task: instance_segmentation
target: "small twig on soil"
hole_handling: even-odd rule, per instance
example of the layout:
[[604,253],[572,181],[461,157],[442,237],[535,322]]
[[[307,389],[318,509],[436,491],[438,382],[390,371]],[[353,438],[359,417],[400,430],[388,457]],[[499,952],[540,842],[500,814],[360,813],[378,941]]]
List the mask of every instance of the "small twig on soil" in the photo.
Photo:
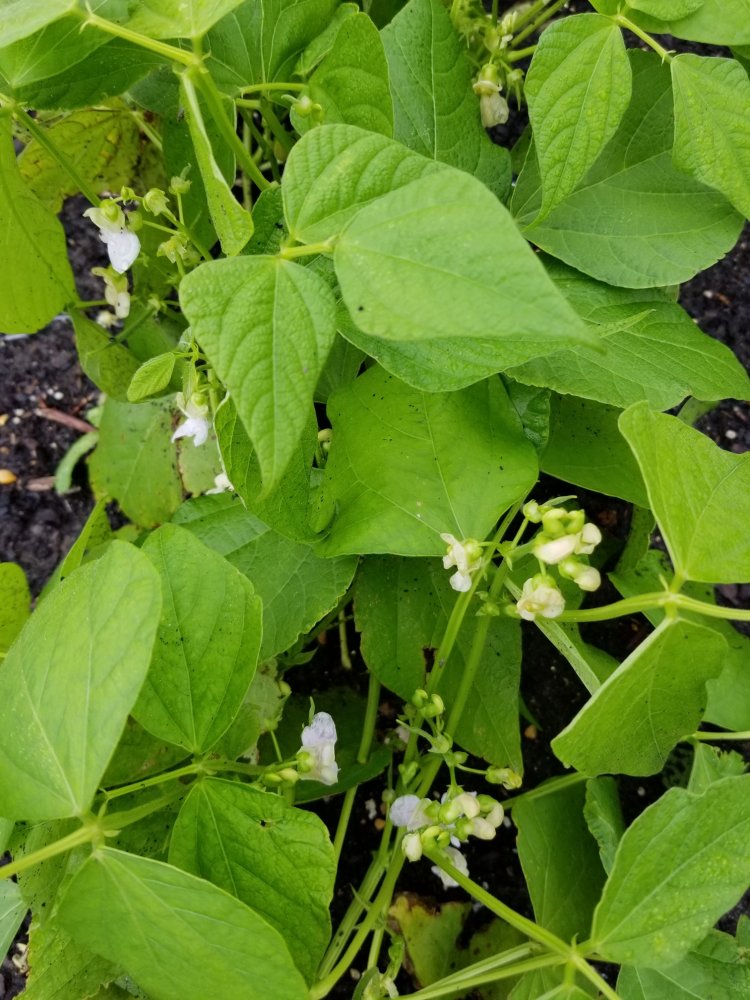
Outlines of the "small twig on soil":
[[86,421],[59,410],[40,404],[34,413],[40,417],[57,422],[80,432],[85,433],[95,432],[96,428]]

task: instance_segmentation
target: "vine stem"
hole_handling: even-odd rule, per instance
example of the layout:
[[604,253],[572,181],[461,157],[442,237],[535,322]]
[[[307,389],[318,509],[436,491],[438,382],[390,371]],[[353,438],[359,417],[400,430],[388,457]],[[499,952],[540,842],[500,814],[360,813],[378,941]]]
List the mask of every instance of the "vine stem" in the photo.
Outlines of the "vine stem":
[[243,95],[250,93],[270,91],[283,91],[300,92],[305,89],[306,84],[298,82],[277,82],[273,83],[267,83],[255,84],[247,87],[243,87],[240,92]]
[[538,30],[559,10],[567,3],[567,0],[556,0],[556,2],[542,10],[542,13],[523,30],[514,37],[510,47],[514,48],[522,41]]
[[622,14],[617,14],[612,16],[612,20],[620,27],[633,33],[650,47],[654,51],[659,55],[663,62],[665,61],[669,63],[673,62],[673,56],[650,35],[644,31]]
[[651,593],[630,597],[599,608],[567,612],[563,612],[554,621],[570,621],[581,622],[602,621],[628,614],[638,613],[654,608],[664,608],[668,613],[682,610],[695,612],[709,617],[740,621],[750,621],[750,609],[735,609],[707,603],[680,593],[668,590],[660,592]]
[[[541,969],[563,964],[566,960],[557,954],[547,954],[519,961],[496,963],[493,967],[488,963],[477,963],[477,965],[487,964],[487,970],[468,975],[476,966],[470,966],[457,975],[448,977],[414,993],[404,995],[404,1000],[433,1000],[448,995],[454,995],[460,989],[462,993],[490,983]],[[513,951],[527,954],[531,951],[530,946],[523,946]]]
[[487,908],[491,912],[533,940],[544,946],[547,950],[563,958],[566,962],[570,962],[600,990],[608,1000],[620,1000],[617,994],[589,964],[576,948],[559,938],[551,932],[513,910],[482,887],[453,866],[441,852],[427,849],[424,854],[450,876],[453,880]]
[[34,138],[50,155],[68,175],[78,189],[93,206],[97,207],[101,204],[101,200],[94,189],[89,186],[88,182],[84,180],[67,157],[48,136],[44,128],[39,125],[36,120],[16,104],[12,109],[12,113],[28,130]]
[[7,865],[0,867],[0,880],[12,877],[49,859],[74,848],[94,841],[96,836],[95,827],[91,825],[84,825],[66,836],[36,851],[22,857],[18,860]]
[[704,732],[702,731],[693,733],[690,739],[706,742],[720,741],[739,741],[750,740],[750,729],[745,731],[725,732],[727,733],[715,732]]
[[122,38],[140,47],[154,52],[168,59],[186,66],[195,66],[197,61],[195,55],[188,51],[141,34],[97,15],[92,10],[88,9],[84,15],[81,11],[82,29],[91,26],[111,35]]

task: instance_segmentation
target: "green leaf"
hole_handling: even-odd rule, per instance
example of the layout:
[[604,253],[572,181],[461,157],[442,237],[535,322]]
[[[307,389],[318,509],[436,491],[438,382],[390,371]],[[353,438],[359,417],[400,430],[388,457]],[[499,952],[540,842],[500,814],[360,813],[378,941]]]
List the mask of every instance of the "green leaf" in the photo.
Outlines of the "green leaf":
[[679,961],[703,939],[716,920],[736,903],[750,880],[750,775],[717,781],[700,797],[679,788],[669,789],[658,801],[643,812],[624,834],[594,919],[592,944],[605,960],[640,965],[649,968],[667,968]]
[[[141,138],[137,123],[130,111],[121,106],[106,108],[89,108],[72,113],[49,125],[41,125],[53,146],[64,151],[66,159],[82,179],[96,191],[119,191],[123,185],[132,183],[141,149]],[[55,213],[59,212],[65,199],[80,192],[80,188],[47,149],[33,138],[24,149],[18,159],[19,169],[30,190]]]
[[[412,893],[404,893],[396,896],[388,911],[389,924],[395,923],[407,949],[410,972],[421,987],[428,986],[457,971],[462,966],[461,957],[465,952],[459,951],[458,942],[471,909],[471,904],[463,902],[447,902],[437,906],[431,906]],[[472,958],[478,957],[472,947]],[[520,942],[513,940],[507,947]]]
[[652,413],[644,402],[630,408],[620,417],[619,426],[638,460],[648,492],[650,506],[656,518],[677,572],[688,579],[710,583],[750,581],[750,540],[743,528],[750,521],[750,456],[726,453],[702,434],[671,415]]
[[128,387],[138,368],[138,362],[126,347],[114,340],[96,323],[90,320],[80,310],[72,310],[71,314],[76,338],[76,346],[81,367],[85,373],[107,396],[123,403],[128,397]]
[[[368,668],[387,687],[406,700],[425,683],[426,651],[438,649],[457,596],[448,583],[449,574],[438,560],[387,557],[366,557],[357,576],[354,593],[355,623],[361,634],[361,651]],[[518,695],[521,656],[519,623],[499,616],[490,622],[482,669],[478,674],[460,723],[454,735],[462,747],[499,765],[508,765],[520,773],[523,767],[521,755],[518,718]],[[458,689],[480,619],[473,617],[466,619],[441,680],[440,691],[449,707]]]
[[[479,361],[498,371],[541,354],[590,339],[583,325],[554,287],[530,248],[521,238],[504,206],[481,184],[461,171],[443,166],[436,174],[425,176],[378,199],[358,212],[335,243],[334,260],[343,298],[358,327],[378,339],[406,341],[446,340],[446,354]],[[499,255],[504,261],[504,280],[498,283],[496,264]],[[393,288],[409,288],[408,296],[393,295]],[[466,231],[473,233],[470,242],[465,237]]]
[[519,420],[499,380],[488,380],[455,393],[429,394],[412,389],[375,366],[330,398],[328,409],[333,435],[323,486],[337,510],[330,532],[318,547],[325,554],[388,552],[406,555],[443,555],[445,546],[439,534],[449,532],[460,538],[484,539],[504,511],[526,494],[538,475],[535,451],[523,434]]
[[573,720],[552,742],[552,749],[562,762],[586,774],[617,773],[648,776],[661,770],[670,751],[678,741],[692,734],[702,719],[706,703],[705,682],[720,673],[727,645],[716,631],[685,621],[672,619],[665,621],[632,653],[597,691]]
[[136,4],[131,4],[131,15],[126,25],[128,29],[157,39],[187,38],[196,39],[200,38],[215,24],[241,4],[244,0],[137,0]]
[[[359,13],[343,20],[332,47],[310,77],[305,93],[322,108],[322,120],[327,123],[345,123],[388,136],[393,135],[393,106],[389,87],[388,66],[379,32],[367,14]],[[306,131],[311,125],[310,117],[304,118],[292,108],[292,121],[299,132]]]
[[92,997],[101,983],[111,981],[119,973],[109,962],[73,941],[56,920],[40,921],[38,910],[31,924],[27,957],[29,965],[29,974],[25,991],[25,1000],[63,1000],[67,997]]
[[481,124],[478,98],[472,93],[472,67],[465,48],[454,28],[447,10],[438,0],[411,0],[381,33],[389,67],[394,108],[394,138],[422,155],[466,171],[479,179],[503,201],[507,195],[511,178],[509,157],[506,150],[492,143]]
[[[81,31],[80,18],[73,9],[70,16],[59,18],[33,34],[8,45],[0,43],[0,72],[14,90],[52,77],[78,64],[92,52],[106,43],[109,37],[103,33],[91,31]],[[93,12],[113,20],[120,20],[127,14],[127,0],[94,0],[89,5]]]
[[743,67],[734,60],[680,53],[671,63],[675,110],[675,141],[672,158],[675,166],[711,187],[718,189],[746,217],[750,215],[750,81]]
[[0,329],[5,333],[35,332],[46,325],[75,295],[73,276],[68,260],[64,230],[57,218],[26,186],[18,169],[8,116],[0,118],[0,271],[3,275],[4,291],[0,305]]
[[740,216],[721,195],[678,171],[672,163],[674,121],[669,71],[655,55],[632,49],[629,53],[633,74],[632,99],[618,130],[576,189],[538,225],[533,224],[541,202],[541,182],[533,149],[529,152],[514,192],[513,211],[529,238],[539,247],[603,282],[633,288],[664,286],[686,281],[721,258],[736,242],[742,223]]
[[315,386],[335,336],[334,298],[325,281],[311,270],[293,262],[261,255],[207,263],[188,275],[180,285],[180,300],[194,333],[223,383],[232,393],[237,410],[255,448],[263,477],[263,495],[267,495],[282,477],[297,448],[309,418]]
[[331,51],[343,21],[359,13],[359,8],[357,4],[352,2],[343,2],[337,7],[328,23],[318,35],[307,45],[297,61],[293,72],[295,77],[305,79],[309,77],[327,54]]
[[[280,934],[247,906],[215,886],[163,863],[102,847],[79,868],[60,906],[58,918],[71,935],[125,969],[153,1000],[172,1000],[176,995],[186,1000],[205,1000],[206,982],[221,983],[221,996],[227,1000],[260,1000],[271,995],[279,1000],[305,1000],[308,992]],[[196,976],[195,955],[201,955],[201,976]]]
[[211,54],[211,71],[218,83],[229,92],[235,92],[252,85],[267,82],[292,80],[297,59],[309,43],[325,29],[335,15],[339,0],[246,0],[212,29],[207,39],[206,48]]
[[[129,89],[155,66],[164,64],[163,57],[118,38],[107,40],[108,36],[102,34],[101,39],[106,44],[100,44],[80,61],[42,80],[27,83],[21,81],[15,88],[15,97],[24,104],[39,109],[65,109],[69,111],[81,108],[88,108],[108,98],[122,94]],[[74,30],[78,35],[80,22],[76,17]],[[85,34],[93,38],[97,33],[88,30]]]
[[214,424],[226,473],[247,509],[270,528],[296,541],[311,543],[318,537],[310,524],[311,482],[313,457],[317,447],[317,422],[313,410],[306,428],[279,483],[269,496],[261,498],[263,482],[259,461],[244,426],[239,418],[232,397],[227,397],[215,412]]
[[177,471],[175,446],[170,442],[172,419],[170,403],[161,401],[127,404],[108,399],[102,413],[99,444],[89,463],[91,479],[96,494],[112,496],[131,520],[144,527],[153,527],[168,520],[181,501],[182,491]]
[[719,997],[740,997],[750,992],[750,966],[747,962],[746,953],[734,938],[717,931],[712,931],[699,945],[679,962],[668,969],[661,970],[633,967],[626,967],[621,970],[617,983],[617,991],[622,1000],[712,1000]]
[[599,899],[605,876],[599,860],[597,846],[586,825],[583,814],[585,791],[581,784],[522,801],[512,807],[512,819],[519,832],[517,841],[518,853],[530,895],[536,920],[540,925],[566,941],[576,936],[587,938],[595,905]]
[[157,576],[141,552],[128,545],[115,541],[102,558],[79,569],[57,587],[39,606],[5,659],[0,679],[0,815],[34,820],[83,815],[89,807],[147,671],[159,615],[160,601]]
[[132,402],[139,402],[153,395],[157,395],[168,387],[171,380],[177,358],[173,352],[168,352],[149,359],[137,368],[127,388],[127,401]]
[[331,926],[329,911],[336,869],[333,850],[326,827],[317,816],[287,804],[282,797],[230,781],[208,778],[195,785],[183,805],[173,830],[169,857],[170,863],[212,882],[247,904],[282,935],[296,964],[308,982],[312,981],[330,936]]
[[624,499],[643,507],[648,507],[648,498],[640,469],[618,427],[621,410],[574,396],[560,396],[552,399],[552,418],[549,437],[544,451],[540,457],[541,468],[549,474],[581,487]]
[[21,567],[15,563],[3,562],[0,566],[0,656],[5,654],[12,645],[28,617],[30,611],[31,597],[25,573]]
[[0,954],[6,955],[13,941],[27,910],[26,904],[22,898],[18,884],[9,880],[3,880],[0,884]]
[[588,780],[585,786],[585,800],[583,812],[587,827],[597,842],[601,861],[605,871],[609,873],[613,867],[616,850],[625,828],[620,803],[617,782],[611,777],[596,777]]
[[[750,659],[750,639],[738,631],[729,621],[712,618],[710,627],[724,637],[728,647],[721,674],[707,683],[708,698],[704,720],[729,729],[739,731],[750,728],[750,676],[746,667]],[[623,597],[655,592],[662,588],[661,578],[669,579],[673,570],[665,553],[650,549],[632,568],[618,566],[609,577]],[[688,582],[680,590],[688,596],[712,604],[717,603],[713,586]],[[662,608],[653,608],[644,613],[655,626],[665,617]],[[707,619],[700,615],[685,612],[684,617],[706,625]]]
[[208,751],[226,731],[239,710],[255,672],[261,638],[262,604],[247,579],[222,557],[209,549],[189,532],[174,525],[165,525],[148,538],[142,548],[158,572],[162,582],[163,610],[152,663],[133,715],[147,730],[169,742],[179,744],[196,755]]
[[537,222],[545,217],[574,190],[616,131],[630,101],[632,75],[621,31],[615,21],[597,14],[586,14],[553,22],[541,36],[528,71],[524,87],[541,175],[543,195]]
[[263,638],[260,659],[267,659],[289,648],[299,635],[307,632],[335,607],[350,585],[357,563],[356,558],[323,559],[309,546],[288,539],[271,530],[226,496],[205,497],[184,503],[173,519],[193,533],[207,545],[219,551],[250,580],[263,603]]
[[528,362],[508,372],[513,378],[532,385],[548,386],[557,392],[588,398],[623,408],[644,399],[657,409],[667,409],[678,404],[689,394],[704,401],[730,397],[743,399],[750,396],[750,378],[729,348],[702,332],[690,316],[674,302],[668,302],[661,290],[632,291],[614,288],[592,280],[554,261],[549,261],[550,275],[578,314],[588,325],[597,340],[591,345],[578,345]]
[[657,18],[641,12],[631,11],[630,18],[648,31],[671,34],[678,38],[721,45],[745,45],[750,43],[750,0],[705,0],[699,9],[688,15],[665,23]]
[[747,767],[741,755],[734,751],[724,752],[705,743],[696,742],[694,749],[694,756],[688,784],[688,790],[696,794],[701,794],[713,784],[725,778],[739,776],[746,772]]
[[182,76],[180,93],[200,175],[203,183],[209,215],[226,256],[234,256],[240,252],[253,234],[254,226],[251,214],[237,201],[217,162],[204,120],[196,90],[188,77]]
[[7,45],[33,34],[77,7],[77,0],[0,0],[0,45]]
[[678,20],[698,10],[706,0],[628,0],[628,6],[660,20],[668,21],[673,19]]
[[401,144],[386,137],[347,125],[340,124],[315,127],[294,146],[286,164],[282,186],[284,210],[291,238],[306,243],[314,243],[336,237],[360,209],[396,189],[402,187],[423,176],[441,170],[437,164],[410,151]]

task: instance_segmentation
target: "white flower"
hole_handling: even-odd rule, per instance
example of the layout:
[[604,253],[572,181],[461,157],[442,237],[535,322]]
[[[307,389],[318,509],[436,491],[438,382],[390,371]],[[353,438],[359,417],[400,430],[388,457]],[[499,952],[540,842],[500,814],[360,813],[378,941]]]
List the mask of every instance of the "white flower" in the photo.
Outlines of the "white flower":
[[409,861],[414,862],[418,861],[422,857],[423,851],[423,847],[420,835],[415,832],[405,834],[401,844],[401,848],[404,855]]
[[496,828],[487,818],[479,817],[475,817],[473,821],[472,835],[477,838],[483,840],[491,840],[495,838],[496,832]]
[[420,799],[417,795],[410,794],[397,797],[390,806],[389,817],[394,826],[405,827],[409,831],[414,831],[430,825],[432,821],[425,812],[425,806],[430,804],[428,799]]
[[578,537],[578,543],[574,551],[577,554],[591,554],[602,539],[601,533],[597,526],[588,521],[584,526]]
[[499,89],[491,94],[480,95],[480,112],[482,124],[485,128],[490,128],[496,125],[504,124],[508,121],[509,115],[509,107],[507,101],[500,93]]
[[140,252],[140,241],[137,235],[127,228],[127,222],[121,208],[113,202],[103,203],[101,207],[88,209],[82,214],[90,219],[99,229],[100,238],[106,245],[111,264],[115,271],[121,274],[128,270],[136,260]]
[[563,612],[565,605],[564,597],[551,578],[538,575],[525,581],[521,596],[516,605],[518,613],[524,620],[533,621],[537,615],[547,618],[555,618]]
[[106,268],[96,267],[92,269],[92,274],[102,278],[105,283],[104,293],[106,302],[114,309],[115,315],[118,319],[125,319],[130,313],[130,295],[128,289],[128,280],[126,276],[119,274],[111,267]]
[[551,539],[547,538],[544,534],[539,534],[533,545],[533,555],[542,562],[549,565],[557,564],[576,552],[580,540],[578,534],[570,534]]
[[118,320],[115,314],[107,310],[100,310],[96,316],[96,323],[105,329],[109,330],[110,329],[118,324]]
[[460,592],[467,592],[471,587],[471,574],[480,568],[482,564],[482,551],[480,543],[471,538],[459,541],[451,533],[441,533],[440,538],[448,544],[447,554],[443,558],[443,566],[447,569],[455,566],[457,571],[450,579],[450,584],[453,589]]
[[316,780],[330,786],[337,783],[339,769],[335,759],[335,746],[337,738],[336,726],[332,717],[327,712],[320,712],[315,714],[310,724],[303,728],[301,738],[302,746],[299,752],[308,765],[308,769],[300,772],[300,778],[310,780]]
[[206,443],[211,425],[207,418],[209,410],[206,403],[196,401],[195,396],[191,396],[187,401],[181,392],[176,394],[176,403],[186,418],[177,428],[172,437],[172,441],[185,437],[192,437],[196,447]]
[[222,472],[214,477],[214,488],[205,491],[207,495],[220,494],[227,491],[234,491],[234,488],[225,472]]
[[584,591],[592,592],[597,590],[601,583],[601,579],[599,571],[594,567],[582,565],[580,570],[574,578],[575,582],[580,589]]
[[[446,847],[444,852],[450,864],[462,874],[468,876],[469,872],[466,860],[459,850],[454,847]],[[438,866],[436,865],[430,869],[441,881],[445,888],[456,888],[460,884]]]

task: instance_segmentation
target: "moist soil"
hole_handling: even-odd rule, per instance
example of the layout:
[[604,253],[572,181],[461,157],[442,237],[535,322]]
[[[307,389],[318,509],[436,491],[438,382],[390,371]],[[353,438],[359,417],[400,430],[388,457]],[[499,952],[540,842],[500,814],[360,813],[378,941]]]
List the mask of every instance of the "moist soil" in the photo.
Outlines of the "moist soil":
[[[62,317],[34,336],[0,338],[0,469],[13,473],[15,481],[0,486],[0,560],[18,562],[25,570],[35,597],[78,535],[93,505],[83,462],[78,465],[71,490],[62,497],[54,489],[55,468],[66,451],[86,429],[86,412],[98,402],[98,391],[79,369],[70,321]],[[524,626],[522,696],[530,718],[522,721],[526,788],[564,771],[548,746],[552,737],[566,725],[587,699],[585,691],[567,663],[533,626]],[[679,301],[705,332],[728,345],[750,370],[750,227],[733,250],[723,260],[682,287]],[[380,778],[363,786],[358,793],[342,860],[341,875],[332,907],[333,926],[344,912],[378,842],[382,819]],[[468,847],[468,862],[473,875],[512,907],[531,917],[531,909],[517,855],[512,827],[501,828],[495,841]],[[61,212],[81,299],[93,299],[101,294],[98,281],[90,276],[90,267],[106,263],[96,230],[80,218],[86,203],[72,198]],[[339,683],[366,690],[365,670],[358,654],[357,636],[349,626],[353,669],[342,670],[333,634],[307,667],[295,670],[292,680],[296,691],[309,695]],[[724,449],[740,454],[750,450],[750,405],[729,399],[701,419],[698,427]],[[647,779],[619,779],[627,822],[661,794],[667,784],[685,782],[689,762],[675,753],[665,774]],[[588,627],[585,638],[622,661],[647,634],[646,620],[636,616]],[[579,495],[590,516],[613,538],[626,538],[630,515],[627,504],[579,489]],[[444,891],[425,862],[405,867],[398,889],[419,895],[428,905],[463,898],[459,891]],[[24,930],[0,967],[0,1000],[18,996],[24,988]],[[720,601],[739,607],[750,607],[750,585],[720,587]],[[401,707],[398,700],[384,693],[379,717],[383,733],[390,728]],[[315,807],[334,832],[339,803],[332,799]],[[352,997],[356,975],[345,977],[330,995],[335,1000]],[[741,913],[750,913],[748,897],[720,922],[723,929],[732,930]],[[603,604],[616,597],[604,588],[595,597]],[[750,744],[732,746],[750,758]],[[366,956],[360,955],[353,968],[363,970]],[[552,480],[543,495],[559,493]],[[481,912],[472,915],[473,927],[484,919]],[[414,985],[405,980],[398,985],[407,993]]]

